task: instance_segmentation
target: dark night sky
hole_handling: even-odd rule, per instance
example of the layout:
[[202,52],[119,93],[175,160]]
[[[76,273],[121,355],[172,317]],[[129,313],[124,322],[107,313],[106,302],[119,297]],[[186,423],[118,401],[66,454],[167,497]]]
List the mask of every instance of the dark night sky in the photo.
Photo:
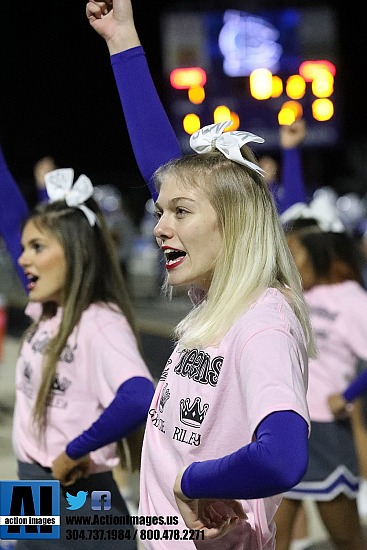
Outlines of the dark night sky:
[[[8,2],[0,24],[1,79],[0,96],[0,138],[11,169],[25,192],[30,203],[35,199],[32,181],[32,166],[39,158],[47,154],[53,155],[60,166],[73,166],[76,172],[85,172],[96,183],[116,183],[126,194],[130,186],[143,186],[133,157],[110,65],[107,48],[103,40],[90,27],[85,15],[85,2],[78,0],[41,0],[37,2]],[[361,84],[359,71],[367,69],[365,50],[362,37],[365,33],[362,18],[339,6],[340,46],[341,53],[340,72],[343,82],[345,127],[352,141],[366,140],[366,112],[355,108],[359,102],[365,101],[365,89]],[[173,9],[174,3],[167,0],[137,0],[133,3],[136,23],[157,87],[161,91],[159,20],[160,11],[166,8]],[[178,9],[213,7],[239,7],[222,0],[213,2],[175,3]],[[134,192],[137,209],[139,201],[148,198],[146,189]],[[285,6],[322,5],[311,1],[276,4]],[[249,9],[249,4],[241,1],[241,9]],[[339,169],[348,170],[343,164],[338,159]]]

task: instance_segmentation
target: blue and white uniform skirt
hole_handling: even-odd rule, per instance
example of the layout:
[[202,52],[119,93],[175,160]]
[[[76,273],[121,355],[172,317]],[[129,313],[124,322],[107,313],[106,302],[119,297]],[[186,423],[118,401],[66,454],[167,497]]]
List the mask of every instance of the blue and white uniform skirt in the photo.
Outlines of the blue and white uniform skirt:
[[309,442],[309,460],[307,472],[301,482],[282,496],[286,498],[298,500],[331,501],[343,492],[349,499],[356,499],[359,486],[359,471],[357,454],[350,421],[343,420],[328,423],[318,422],[311,422],[311,432]]

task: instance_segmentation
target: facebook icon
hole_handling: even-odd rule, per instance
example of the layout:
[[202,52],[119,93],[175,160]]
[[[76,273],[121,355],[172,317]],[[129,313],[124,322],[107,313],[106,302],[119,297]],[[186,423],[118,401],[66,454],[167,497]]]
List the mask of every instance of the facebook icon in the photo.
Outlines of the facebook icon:
[[91,506],[92,510],[99,510],[106,511],[111,509],[111,492],[109,491],[93,491],[91,494]]

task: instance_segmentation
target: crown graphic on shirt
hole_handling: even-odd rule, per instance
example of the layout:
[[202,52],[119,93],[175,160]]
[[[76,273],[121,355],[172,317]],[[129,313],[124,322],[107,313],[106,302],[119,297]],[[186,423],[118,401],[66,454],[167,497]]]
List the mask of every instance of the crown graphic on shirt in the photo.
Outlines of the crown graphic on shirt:
[[53,382],[52,386],[52,390],[59,393],[65,393],[65,392],[70,385],[71,381],[64,377],[61,381],[58,376],[56,376]]
[[201,397],[196,397],[190,405],[190,399],[188,398],[180,400],[180,419],[182,423],[196,428],[200,427],[209,409],[209,405],[205,404],[201,407]]

